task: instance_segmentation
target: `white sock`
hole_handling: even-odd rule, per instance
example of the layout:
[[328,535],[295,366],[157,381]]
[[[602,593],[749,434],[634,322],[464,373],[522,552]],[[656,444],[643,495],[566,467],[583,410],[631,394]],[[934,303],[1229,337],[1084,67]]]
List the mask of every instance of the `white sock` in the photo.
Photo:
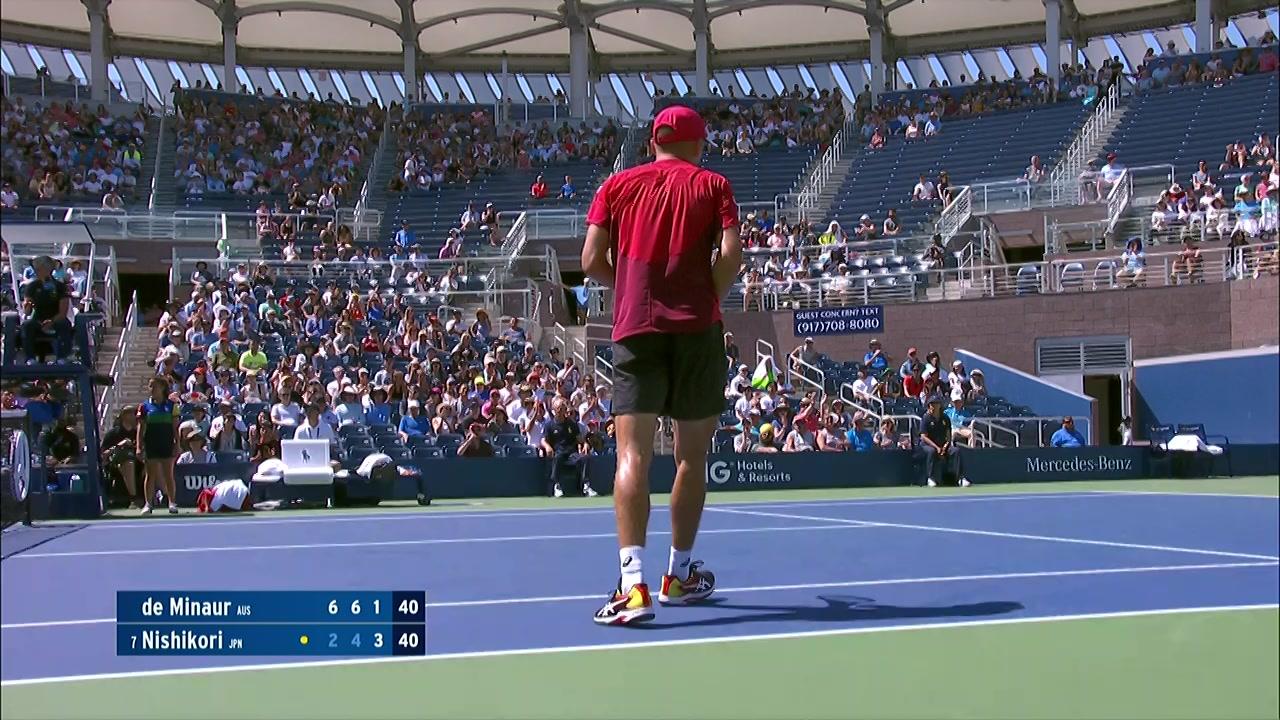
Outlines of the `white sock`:
[[642,556],[643,546],[626,546],[621,548],[619,552],[621,576],[621,589],[624,593],[628,591],[635,585],[643,582]]
[[670,553],[667,574],[675,576],[678,580],[685,580],[689,577],[691,558],[691,550],[687,551],[680,551],[672,547]]

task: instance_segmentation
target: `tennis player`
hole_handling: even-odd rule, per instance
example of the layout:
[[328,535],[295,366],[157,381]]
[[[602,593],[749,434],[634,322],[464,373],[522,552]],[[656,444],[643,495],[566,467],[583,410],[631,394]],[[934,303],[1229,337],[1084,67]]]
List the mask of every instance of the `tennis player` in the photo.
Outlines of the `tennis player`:
[[715,589],[715,576],[691,558],[706,494],[706,453],[724,407],[724,347],[720,302],[739,272],[742,258],[737,206],[727,178],[699,166],[707,130],[698,112],[678,104],[662,110],[654,120],[651,143],[656,160],[611,176],[595,194],[587,219],[589,224],[582,256],[583,271],[595,281],[614,288],[614,397],[611,411],[616,416],[617,466],[614,494],[620,549],[620,580],[594,619],[602,625],[625,625],[654,619],[654,604],[644,579],[642,558],[650,512],[648,479],[658,418],[665,415],[674,420],[676,475],[671,501],[672,545],[658,600],[663,605],[689,604],[709,597]]

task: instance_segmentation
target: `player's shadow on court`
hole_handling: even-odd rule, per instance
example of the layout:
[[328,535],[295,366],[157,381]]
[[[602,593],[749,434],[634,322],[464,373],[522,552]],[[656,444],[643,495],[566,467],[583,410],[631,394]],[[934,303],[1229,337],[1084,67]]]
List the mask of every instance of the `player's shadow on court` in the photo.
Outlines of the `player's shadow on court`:
[[[901,606],[876,603],[872,598],[852,596],[824,596],[818,596],[821,605],[773,605],[734,603],[725,598],[712,598],[694,607],[713,607],[719,610],[744,611],[740,614],[723,615],[677,622],[655,622],[641,627],[664,628],[707,627],[766,622],[806,622],[813,623],[968,617],[984,617],[1012,613],[1025,607],[1020,603],[1009,601],[992,601],[966,604],[933,606]],[[674,616],[675,612],[659,614],[660,618]]]

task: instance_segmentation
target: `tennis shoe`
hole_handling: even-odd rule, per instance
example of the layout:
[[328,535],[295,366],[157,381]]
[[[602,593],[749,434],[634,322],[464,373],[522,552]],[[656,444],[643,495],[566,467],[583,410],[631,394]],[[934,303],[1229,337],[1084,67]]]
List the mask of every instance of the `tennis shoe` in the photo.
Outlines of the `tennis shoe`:
[[701,569],[703,565],[703,561],[694,561],[690,567],[689,576],[683,580],[674,575],[663,575],[659,598],[659,603],[665,605],[678,605],[689,604],[701,601],[712,595],[715,589],[715,575],[709,571]]
[[652,599],[646,584],[640,582],[624,593],[620,587],[614,590],[602,608],[595,613],[594,620],[597,624],[604,625],[622,626],[652,621],[655,615]]

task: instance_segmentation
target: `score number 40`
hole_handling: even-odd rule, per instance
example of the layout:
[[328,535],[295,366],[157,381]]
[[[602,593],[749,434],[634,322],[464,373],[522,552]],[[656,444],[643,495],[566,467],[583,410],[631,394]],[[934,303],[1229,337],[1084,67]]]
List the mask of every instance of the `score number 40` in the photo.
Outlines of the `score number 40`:
[[[415,597],[401,600],[398,610],[399,613],[406,615],[416,615],[420,610],[418,601]],[[349,612],[353,615],[359,615],[362,611],[361,602],[357,599],[352,601]],[[340,606],[337,600],[331,600],[328,606],[328,611],[330,615],[337,615],[340,610]],[[376,616],[380,613],[380,599],[373,600],[373,611]]]

